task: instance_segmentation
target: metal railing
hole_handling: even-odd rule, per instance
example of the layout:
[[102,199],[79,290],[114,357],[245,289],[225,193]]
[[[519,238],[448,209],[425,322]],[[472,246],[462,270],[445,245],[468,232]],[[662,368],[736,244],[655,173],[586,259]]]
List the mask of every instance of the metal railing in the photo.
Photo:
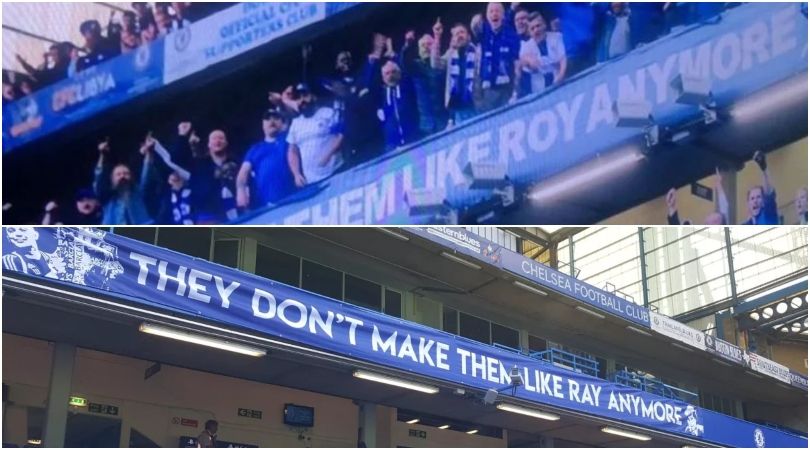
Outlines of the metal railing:
[[619,384],[634,388],[667,398],[685,401],[692,401],[698,398],[698,394],[669,385],[649,374],[642,375],[624,370],[619,370],[612,374],[609,379]]

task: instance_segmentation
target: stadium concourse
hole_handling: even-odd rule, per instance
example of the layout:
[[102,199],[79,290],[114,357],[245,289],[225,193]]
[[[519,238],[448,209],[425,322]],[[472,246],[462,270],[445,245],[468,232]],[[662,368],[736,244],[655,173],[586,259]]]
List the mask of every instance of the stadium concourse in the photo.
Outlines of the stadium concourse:
[[[193,4],[133,3],[132,8],[116,12],[104,27],[96,18],[67,25],[43,14],[36,28],[75,26],[84,42],[55,43],[39,68],[21,57],[4,76],[4,216],[6,223],[124,224],[319,223],[361,224],[410,223],[687,223],[772,225],[807,223],[806,188],[807,76],[806,4],[674,3],[495,3],[410,4],[372,3]],[[28,28],[38,17],[21,17],[4,13],[4,33],[37,38]]]
[[807,447],[807,229],[799,227],[543,228],[417,227],[408,228],[138,227],[89,228],[12,226],[3,228],[3,447],[445,447]]

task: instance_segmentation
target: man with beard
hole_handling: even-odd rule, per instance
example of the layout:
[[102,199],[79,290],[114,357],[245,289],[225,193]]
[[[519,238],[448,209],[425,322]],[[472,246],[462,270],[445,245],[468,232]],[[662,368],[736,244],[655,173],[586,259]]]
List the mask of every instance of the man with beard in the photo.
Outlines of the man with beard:
[[[283,133],[284,127],[284,119],[282,113],[276,109],[269,109],[263,116],[262,127],[264,134],[264,139],[252,147],[246,155],[236,181],[237,189],[237,206],[244,209],[250,208],[251,200],[255,202],[257,206],[262,207],[280,202],[295,191],[295,184],[291,169],[291,155]],[[252,176],[255,189],[252,193],[249,185]],[[304,180],[298,180],[299,184],[304,185]]]
[[79,190],[75,196],[74,209],[62,212],[59,206],[56,202],[52,201],[47,204],[45,208],[45,213],[42,220],[42,225],[53,225],[62,224],[82,226],[97,225],[101,222],[102,216],[101,206],[95,193],[92,189],[83,188]]
[[292,154],[291,167],[298,187],[308,184],[316,183],[334,174],[343,165],[343,160],[340,150],[343,139],[343,131],[332,108],[317,105],[317,99],[305,84],[299,84],[295,90],[295,94],[299,101],[301,115],[294,119],[288,132],[287,139]]
[[195,218],[194,224],[214,224],[227,222],[237,218],[235,195],[236,191],[235,184],[236,177],[239,167],[238,162],[231,157],[226,133],[221,130],[214,130],[209,134],[208,145],[208,158],[196,160],[190,176],[191,206]]
[[468,29],[462,24],[455,24],[451,30],[451,36],[450,48],[443,55],[439,52],[444,29],[440,17],[433,26],[434,44],[431,50],[431,66],[435,69],[444,70],[446,74],[445,91],[445,105],[449,114],[448,128],[457,125],[474,117],[476,113],[475,108],[475,89],[478,82],[478,67],[481,55],[480,49],[471,43]]
[[93,188],[98,199],[103,205],[102,225],[131,225],[150,224],[152,220],[145,205],[143,195],[150,183],[153,161],[152,148],[147,143],[142,146],[140,151],[143,156],[143,165],[139,182],[136,186],[133,181],[132,170],[125,164],[120,163],[111,168],[109,162],[110,144],[108,139],[98,144],[99,158],[95,168]]
[[749,189],[747,196],[747,202],[749,218],[743,225],[780,225],[777,207],[776,192],[770,181],[765,154],[758,150],[753,156],[753,160],[759,167],[762,173],[763,179],[763,184]]

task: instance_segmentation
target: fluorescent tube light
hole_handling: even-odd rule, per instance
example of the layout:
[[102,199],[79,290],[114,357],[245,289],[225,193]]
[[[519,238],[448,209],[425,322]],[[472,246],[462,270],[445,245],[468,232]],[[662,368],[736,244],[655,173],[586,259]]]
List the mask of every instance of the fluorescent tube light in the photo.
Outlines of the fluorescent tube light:
[[479,271],[482,267],[478,265],[461,258],[449,253],[445,252],[441,252],[441,256],[445,257],[445,258],[468,267]]
[[444,430],[449,428],[451,426],[449,425],[441,425],[443,426],[439,426],[438,428]]
[[402,241],[406,241],[406,242],[410,240],[410,238],[406,236],[396,232],[390,230],[386,228],[378,227],[377,230],[395,238]]
[[551,421],[556,421],[560,419],[560,416],[546,412],[534,409],[519,406],[506,403],[498,403],[496,406],[497,409],[505,411]]
[[582,312],[597,318],[601,319],[605,319],[605,316],[601,314],[597,313],[586,308],[581,306],[576,306],[575,309]]
[[716,358],[712,358],[714,361],[722,365],[729,366],[727,367],[732,367],[732,364],[729,363],[723,360]]
[[605,433],[616,435],[632,439],[643,441],[650,441],[651,437],[646,435],[616,428],[610,427],[604,427],[600,430]]
[[633,326],[627,326],[626,329],[645,336],[652,337],[652,334],[646,331],[640,329]]
[[671,343],[671,345],[677,348],[684,350],[685,351],[691,352],[695,351],[691,348],[678,343]]
[[145,333],[182,341],[233,352],[249,356],[260,357],[266,355],[266,350],[261,348],[250,346],[210,337],[200,334],[180,330],[164,326],[147,323],[140,324],[139,330]]
[[439,392],[439,388],[433,386],[406,380],[376,373],[369,372],[361,370],[356,370],[353,374],[354,377],[367,380],[395,386],[430,394],[434,394]]
[[421,420],[417,418],[415,419],[413,419],[405,422],[408,424],[415,424],[419,422]]
[[470,430],[466,432],[466,434],[470,434],[470,435],[478,433],[478,430],[476,429],[472,429],[474,430]]
[[513,285],[529,292],[543,296],[548,296],[548,293],[532,286],[526,284],[519,281],[513,281]]

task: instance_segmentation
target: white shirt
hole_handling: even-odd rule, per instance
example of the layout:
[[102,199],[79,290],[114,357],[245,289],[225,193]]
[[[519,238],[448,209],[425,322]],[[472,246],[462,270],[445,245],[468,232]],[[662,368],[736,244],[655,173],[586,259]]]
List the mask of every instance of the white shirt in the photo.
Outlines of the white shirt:
[[524,76],[531,76],[531,81],[532,93],[538,93],[549,87],[545,85],[544,75],[550,73],[557,73],[560,69],[560,62],[566,58],[566,52],[562,34],[557,32],[547,32],[545,40],[548,52],[548,56],[542,56],[537,42],[531,38],[521,42],[521,45],[519,57],[522,59],[526,57],[540,60],[540,66],[537,72],[524,69]]
[[338,117],[334,110],[328,107],[320,107],[312,117],[299,116],[293,120],[287,135],[287,142],[292,145],[296,145],[300,151],[303,174],[309,183],[315,183],[332,175],[343,163],[342,157],[339,152],[332,156],[330,160],[324,167],[320,167],[320,162],[332,147],[337,134],[332,131],[337,124]]

